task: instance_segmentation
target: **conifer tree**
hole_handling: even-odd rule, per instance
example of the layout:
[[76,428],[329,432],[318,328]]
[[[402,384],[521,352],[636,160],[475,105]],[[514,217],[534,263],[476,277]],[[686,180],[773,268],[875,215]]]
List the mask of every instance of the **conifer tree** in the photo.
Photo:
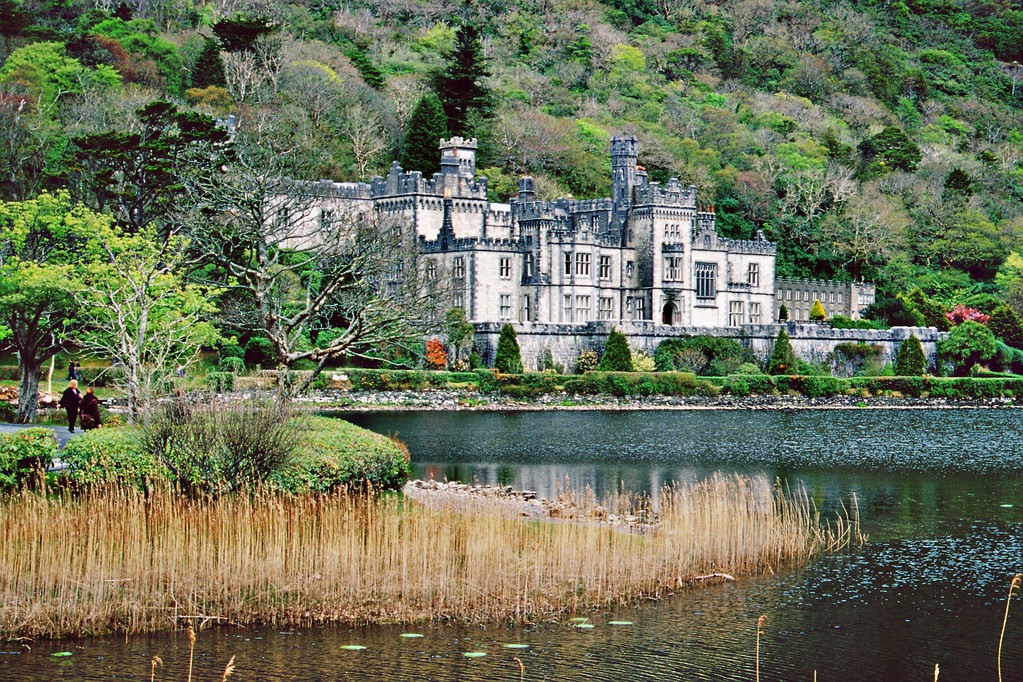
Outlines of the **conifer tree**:
[[510,324],[504,324],[501,330],[495,358],[494,367],[498,372],[509,374],[520,374],[523,370],[520,351],[515,330]]
[[448,56],[448,65],[434,77],[434,87],[443,105],[451,134],[469,137],[473,136],[471,120],[474,113],[481,118],[489,118],[493,107],[493,96],[485,81],[490,75],[485,62],[479,29],[476,25],[466,22],[456,30],[455,48]]
[[399,161],[404,170],[411,171],[421,171],[424,177],[428,178],[440,170],[440,154],[439,147],[440,139],[447,137],[447,119],[437,94],[428,91],[420,100],[410,118],[404,142],[404,149]]
[[617,372],[627,372],[632,371],[632,361],[631,352],[626,336],[614,328],[609,334],[604,353],[598,366],[598,371]]
[[826,313],[820,300],[815,300],[810,312],[810,320],[819,322],[824,320],[826,316]]
[[900,344],[895,367],[895,373],[899,376],[918,376],[923,374],[926,369],[926,359],[924,355],[920,341],[915,335],[911,335]]
[[219,53],[219,47],[216,41],[207,39],[197,58],[191,74],[191,84],[193,88],[206,88],[211,86],[226,87],[226,80],[224,66]]
[[778,316],[778,322],[786,322],[789,318],[789,312],[787,307],[784,304],[779,307]]
[[768,371],[769,374],[774,375],[792,374],[798,371],[798,361],[796,358],[788,336],[783,328],[777,336],[771,356]]
[[1008,345],[1015,348],[1023,349],[1023,323],[1013,309],[1004,304],[997,307],[992,313],[987,325],[994,335]]

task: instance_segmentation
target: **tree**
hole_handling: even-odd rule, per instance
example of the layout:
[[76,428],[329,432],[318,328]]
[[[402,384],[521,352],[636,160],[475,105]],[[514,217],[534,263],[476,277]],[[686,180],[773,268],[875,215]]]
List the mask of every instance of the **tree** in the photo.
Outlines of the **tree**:
[[946,314],[946,309],[938,302],[928,298],[918,287],[905,296],[906,305],[920,314],[924,326],[934,327],[940,331],[948,331],[951,326],[950,321]]
[[809,317],[811,321],[822,322],[826,317],[826,313],[822,304],[819,300],[815,300],[811,308]]
[[919,338],[912,334],[900,344],[895,367],[895,374],[899,376],[919,376],[925,373],[927,364]]
[[220,336],[206,318],[216,310],[210,299],[214,293],[209,288],[186,283],[182,276],[188,242],[178,234],[167,237],[157,234],[153,227],[137,234],[117,226],[97,225],[93,237],[99,248],[81,270],[73,294],[81,311],[82,325],[73,338],[82,347],[114,360],[124,371],[123,383],[130,420],[135,421],[148,404],[160,380],[170,376],[175,366],[191,364],[205,346],[213,345]]
[[632,372],[632,357],[627,338],[618,329],[612,329],[609,335],[602,358],[598,367],[598,371],[617,372]]
[[[319,184],[295,182],[286,177],[282,159],[275,153],[244,143],[221,183],[193,201],[203,207],[192,231],[193,252],[223,269],[224,282],[239,300],[230,322],[241,331],[259,331],[268,339],[278,375],[278,395],[282,400],[307,389],[330,360],[353,357],[370,358],[380,347],[415,343],[436,324],[440,278],[424,278],[425,266],[406,223],[399,219],[348,204],[336,205],[318,193]],[[312,370],[297,388],[293,385],[291,371],[298,362],[313,362]]]
[[207,39],[204,43],[203,48],[200,52],[193,67],[191,78],[191,87],[196,88],[206,88],[211,86],[226,87],[227,84],[223,62],[220,56],[220,49],[216,41]]
[[779,331],[774,345],[769,363],[768,374],[777,375],[792,374],[798,370],[798,361],[793,350],[788,336],[784,329]]
[[433,92],[428,92],[420,100],[412,114],[408,124],[408,129],[404,139],[404,145],[400,163],[405,170],[419,170],[427,179],[440,170],[440,155],[439,148],[440,140],[447,137],[447,118],[438,96]]
[[375,112],[361,102],[356,102],[347,108],[340,121],[340,129],[350,143],[359,178],[364,179],[367,174],[367,168],[384,150],[386,146],[383,138],[381,121]]
[[447,66],[434,77],[434,87],[443,106],[451,134],[473,137],[473,114],[478,118],[486,119],[490,117],[493,105],[493,96],[485,81],[490,75],[484,58],[479,25],[463,21],[456,31],[454,49],[447,57]]
[[20,375],[17,421],[29,423],[34,416],[38,401],[38,378],[41,366],[62,348],[76,323],[78,308],[73,298],[75,265],[94,247],[90,235],[107,226],[110,219],[96,214],[80,204],[73,203],[66,191],[55,195],[45,194],[25,202],[0,203],[0,339],[0,343],[14,350],[18,358]]
[[464,350],[473,348],[475,328],[467,319],[463,308],[457,307],[448,310],[445,315],[445,319],[447,326],[447,341],[454,349],[455,363],[456,367],[461,361],[461,355]]
[[130,232],[140,234],[155,228],[153,233],[165,236],[175,232],[182,217],[182,203],[190,186],[207,184],[215,181],[232,155],[227,130],[217,127],[213,118],[197,113],[179,111],[175,105],[165,101],[155,101],[139,109],[131,132],[112,131],[73,137],[74,148],[70,160],[72,194],[98,212],[109,211],[117,222]]
[[987,325],[994,335],[1011,347],[1023,349],[1023,323],[1013,309],[1004,304],[997,307],[992,313]]
[[890,126],[873,136],[864,139],[858,146],[863,162],[863,168],[862,173],[868,177],[894,170],[900,170],[911,173],[916,171],[917,166],[922,158],[922,153],[918,145],[908,138],[905,132],[895,126]]
[[443,344],[435,338],[426,341],[426,348],[425,359],[430,369],[439,370],[443,370],[447,365],[447,354]]
[[956,375],[967,375],[973,367],[982,361],[992,358],[995,354],[995,336],[986,326],[971,320],[967,320],[953,328],[948,337],[938,342],[938,351],[941,356],[954,364]]
[[789,318],[789,312],[786,306],[784,305],[780,305],[778,313],[778,322],[786,322]]
[[520,351],[515,330],[510,324],[504,324],[501,329],[494,364],[495,370],[502,373],[511,374],[520,374],[523,368]]
[[67,56],[65,44],[57,42],[36,42],[17,49],[9,55],[0,68],[0,85],[9,86],[16,85],[29,95],[34,109],[40,112],[50,112],[66,100],[81,93],[85,84],[93,84],[107,88],[118,87],[122,77],[107,65],[99,65],[93,70],[86,70],[78,60]]
[[881,193],[875,184],[871,183],[864,186],[860,193],[846,202],[840,215],[832,214],[818,224],[821,242],[827,245],[828,249],[842,259],[854,279],[859,279],[868,267],[880,267],[902,254],[906,243],[907,230],[911,223],[901,201],[894,197]]

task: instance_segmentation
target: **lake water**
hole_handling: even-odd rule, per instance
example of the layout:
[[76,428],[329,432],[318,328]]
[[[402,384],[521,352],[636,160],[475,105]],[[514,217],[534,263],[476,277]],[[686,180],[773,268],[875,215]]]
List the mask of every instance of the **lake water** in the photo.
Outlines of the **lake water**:
[[[804,486],[827,514],[856,495],[868,544],[774,575],[692,590],[660,602],[594,615],[588,631],[547,622],[528,626],[320,628],[299,631],[223,628],[200,633],[193,679],[218,679],[230,655],[237,655],[236,679],[287,680],[520,680],[517,658],[524,664],[524,680],[753,680],[758,616],[768,615],[760,656],[761,680],[836,680],[931,680],[939,663],[941,680],[995,679],[998,642],[1010,579],[1023,569],[1023,410],[859,410],[456,413],[390,412],[343,415],[353,422],[406,441],[418,477],[505,484],[553,495],[563,486],[653,492],[670,481],[691,482],[718,471],[760,475]],[[164,662],[155,679],[185,680],[189,642],[179,633],[152,636],[34,644],[30,652],[10,644],[0,645],[0,679],[149,679],[149,658],[158,654]],[[1023,680],[1023,605],[1013,601],[1005,634],[1002,670],[1004,680]],[[482,658],[464,658],[466,651],[486,652]],[[528,648],[508,649],[505,644],[528,644]],[[410,631],[422,638],[400,637]]]

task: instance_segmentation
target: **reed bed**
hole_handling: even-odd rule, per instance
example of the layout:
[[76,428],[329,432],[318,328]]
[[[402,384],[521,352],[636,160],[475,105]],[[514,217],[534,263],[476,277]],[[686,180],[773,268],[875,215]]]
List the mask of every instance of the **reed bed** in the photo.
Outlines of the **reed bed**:
[[469,512],[423,507],[397,495],[364,494],[292,495],[268,491],[206,499],[189,499],[167,489],[144,495],[132,489],[108,489],[71,497],[46,497],[27,492],[0,503],[0,638],[97,634],[113,631],[134,633],[170,628],[185,622],[275,623],[280,625],[438,620],[529,620],[666,594],[709,572],[751,575],[845,545],[856,538],[856,520],[831,527],[821,524],[805,494],[781,491],[763,479],[721,475],[691,486],[666,488],[657,495],[657,524],[644,533],[627,532],[600,524],[521,520],[490,512],[484,499]]

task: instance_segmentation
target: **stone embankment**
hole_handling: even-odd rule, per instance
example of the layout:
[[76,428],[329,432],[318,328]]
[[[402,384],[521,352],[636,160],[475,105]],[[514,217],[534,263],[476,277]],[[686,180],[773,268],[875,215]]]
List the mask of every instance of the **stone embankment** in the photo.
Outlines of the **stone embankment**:
[[877,409],[885,408],[920,409],[1002,408],[1023,406],[1012,398],[920,398],[893,396],[853,396],[843,395],[819,398],[810,398],[798,395],[704,396],[638,396],[618,397],[607,395],[575,395],[565,394],[543,395],[533,399],[516,398],[500,394],[485,394],[448,390],[402,391],[328,391],[308,394],[299,400],[319,409],[333,409],[363,411],[394,410],[467,410],[490,411],[567,410],[743,409],[748,410],[809,409]]
[[405,496],[428,507],[463,513],[485,514],[505,518],[520,518],[604,525],[634,532],[646,532],[656,526],[656,517],[644,509],[629,504],[627,510],[616,513],[609,509],[606,502],[597,501],[590,496],[563,495],[556,499],[538,498],[534,491],[516,490],[509,486],[481,485],[472,485],[456,482],[440,482],[432,480],[410,480],[401,489]]

